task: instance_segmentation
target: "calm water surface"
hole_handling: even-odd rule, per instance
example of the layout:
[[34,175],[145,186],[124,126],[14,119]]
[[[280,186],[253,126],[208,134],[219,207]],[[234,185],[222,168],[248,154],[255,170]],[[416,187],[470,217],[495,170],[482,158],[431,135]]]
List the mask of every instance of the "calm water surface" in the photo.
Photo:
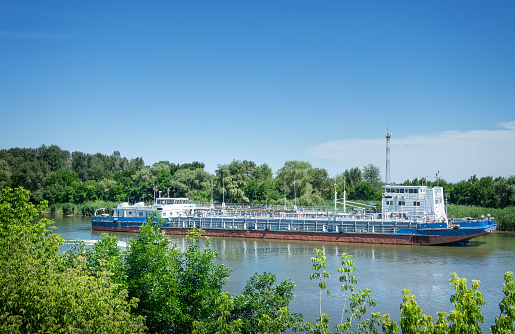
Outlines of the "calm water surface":
[[[355,263],[358,288],[368,288],[373,290],[372,297],[378,305],[371,311],[391,314],[393,320],[399,321],[403,289],[411,290],[424,313],[435,317],[438,311],[450,312],[453,308],[449,300],[454,291],[449,282],[452,272],[468,279],[470,288],[472,280],[479,280],[486,304],[482,308],[485,319],[484,332],[494,323],[494,318],[499,315],[498,305],[503,296],[502,287],[504,274],[508,271],[515,271],[515,233],[497,233],[472,240],[468,246],[437,246],[431,247],[363,244],[230,238],[212,238],[212,246],[219,252],[219,262],[230,267],[232,271],[226,290],[238,295],[248,279],[255,273],[269,272],[275,274],[279,280],[287,278],[296,283],[295,297],[290,306],[292,311],[304,314],[306,320],[313,321],[318,317],[319,307],[319,292],[317,283],[309,279],[312,268],[311,258],[314,248],[323,249],[328,257],[328,270],[332,277],[327,282],[332,297],[322,297],[322,310],[331,317],[334,325],[340,319],[343,302],[340,292],[339,275],[337,268],[342,265],[340,255],[345,252],[352,254]],[[92,231],[89,218],[50,216],[56,223],[55,231],[68,241],[79,240],[91,243],[101,238],[100,232]],[[171,236],[172,241],[183,248],[187,245],[183,237]],[[130,238],[135,238],[135,234],[115,233],[121,241],[126,241]]]

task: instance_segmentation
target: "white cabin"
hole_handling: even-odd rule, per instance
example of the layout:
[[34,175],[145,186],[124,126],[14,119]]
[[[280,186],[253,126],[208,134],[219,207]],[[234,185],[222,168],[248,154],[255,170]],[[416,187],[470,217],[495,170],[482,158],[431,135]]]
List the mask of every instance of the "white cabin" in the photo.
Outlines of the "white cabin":
[[113,217],[130,217],[147,218],[150,212],[154,212],[163,218],[168,218],[192,216],[197,206],[187,198],[157,198],[153,205],[145,205],[142,201],[131,205],[127,202],[118,204],[118,206],[113,209]]
[[392,185],[386,185],[382,200],[382,205],[383,217],[388,218],[397,216],[412,219],[419,219],[426,222],[431,221],[447,221],[443,191],[443,188],[438,186],[432,188],[425,186],[414,186]]

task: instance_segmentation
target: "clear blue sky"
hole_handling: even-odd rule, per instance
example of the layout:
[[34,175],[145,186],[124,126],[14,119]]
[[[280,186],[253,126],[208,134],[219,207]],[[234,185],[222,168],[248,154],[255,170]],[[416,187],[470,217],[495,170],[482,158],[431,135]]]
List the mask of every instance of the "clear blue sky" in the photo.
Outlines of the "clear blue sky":
[[163,160],[179,163],[202,161],[209,172],[236,159],[269,164],[275,172],[288,160],[308,161],[315,167],[327,169],[331,176],[353,167],[360,167],[372,163],[385,170],[385,135],[387,124],[392,134],[392,181],[399,181],[433,175],[439,170],[442,178],[453,182],[477,176],[507,176],[515,174],[515,1],[350,1],[250,1],[51,1],[0,1],[0,149],[57,145],[69,151],[110,154],[117,149],[127,158],[142,157],[147,165]]

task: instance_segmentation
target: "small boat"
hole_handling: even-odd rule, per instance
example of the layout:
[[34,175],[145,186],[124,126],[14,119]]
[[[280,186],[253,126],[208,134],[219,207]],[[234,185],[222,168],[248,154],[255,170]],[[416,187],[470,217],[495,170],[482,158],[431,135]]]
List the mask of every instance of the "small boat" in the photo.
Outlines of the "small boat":
[[[203,235],[210,236],[322,241],[391,244],[418,245],[436,245],[466,243],[472,239],[493,232],[496,228],[494,218],[490,216],[473,219],[448,220],[442,187],[385,185],[380,213],[376,205],[355,203],[345,200],[345,191],[342,199],[338,200],[336,190],[334,211],[320,210],[311,208],[293,209],[243,205],[236,206],[226,205],[198,205],[185,198],[156,198],[151,206],[141,202],[131,205],[127,202],[119,204],[110,215],[96,213],[91,219],[93,231],[136,232],[152,213],[157,214],[164,223],[160,226],[166,233],[180,235],[186,234],[193,228],[200,228],[204,230]],[[343,210],[339,211],[336,204],[343,204]],[[347,206],[352,208],[349,212]]]

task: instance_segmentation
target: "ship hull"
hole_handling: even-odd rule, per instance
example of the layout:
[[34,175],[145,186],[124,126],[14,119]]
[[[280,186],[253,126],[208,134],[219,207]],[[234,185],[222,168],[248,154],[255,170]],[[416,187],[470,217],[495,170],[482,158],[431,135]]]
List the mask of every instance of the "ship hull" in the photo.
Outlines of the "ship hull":
[[[225,228],[211,228],[195,224],[185,227],[175,227],[173,222],[168,221],[161,227],[165,233],[172,235],[185,235],[194,227],[199,227],[203,229],[203,236],[222,237],[255,238],[268,239],[295,240],[333,242],[361,243],[382,244],[413,245],[420,245],[424,246],[450,244],[467,242],[471,239],[491,233],[495,230],[495,224],[480,224],[482,227],[474,227],[454,229],[424,229],[426,230],[407,229],[401,230],[396,233],[351,232],[349,233],[341,231],[323,232],[269,230],[266,228],[261,229]],[[101,221],[95,221],[95,216],[92,219],[92,226],[93,230],[101,231],[120,232],[138,233],[140,225],[144,222],[126,221],[111,221],[104,219]]]

